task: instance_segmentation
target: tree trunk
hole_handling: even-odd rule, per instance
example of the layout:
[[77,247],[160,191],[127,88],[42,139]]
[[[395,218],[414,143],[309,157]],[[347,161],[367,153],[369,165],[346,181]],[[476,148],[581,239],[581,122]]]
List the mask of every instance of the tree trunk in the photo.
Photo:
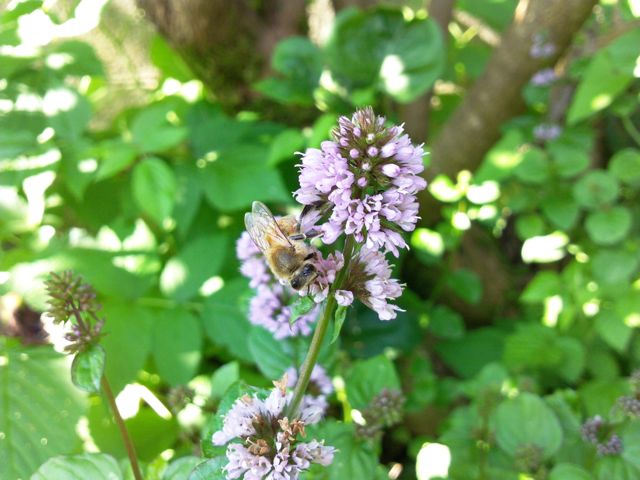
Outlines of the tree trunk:
[[[483,73],[463,99],[462,103],[443,127],[431,148],[431,165],[425,173],[428,181],[438,174],[445,174],[453,178],[462,170],[474,171],[479,165],[487,151],[499,139],[501,125],[525,109],[520,92],[535,72],[556,62],[571,43],[572,38],[590,14],[597,0],[521,0],[516,10],[512,24],[503,37],[500,46],[496,48]],[[552,44],[556,51],[546,58],[536,58],[530,54],[537,36],[543,37],[545,42]],[[422,217],[427,220],[434,218],[434,200],[427,191],[421,197]]]
[[222,104],[230,108],[240,106],[252,97],[250,86],[269,69],[271,55],[278,41],[288,36],[298,34],[304,24],[304,2],[293,0],[265,0],[257,10],[248,0],[137,0],[138,4],[160,32],[188,63],[196,76],[203,82]]

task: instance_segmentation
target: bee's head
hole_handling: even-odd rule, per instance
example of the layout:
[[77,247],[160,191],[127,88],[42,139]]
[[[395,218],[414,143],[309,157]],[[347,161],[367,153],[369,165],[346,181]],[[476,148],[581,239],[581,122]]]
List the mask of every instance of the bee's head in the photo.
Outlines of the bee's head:
[[316,267],[311,263],[304,263],[302,266],[295,274],[292,278],[290,284],[293,289],[298,290],[304,287],[309,284],[312,280],[316,278],[318,274]]

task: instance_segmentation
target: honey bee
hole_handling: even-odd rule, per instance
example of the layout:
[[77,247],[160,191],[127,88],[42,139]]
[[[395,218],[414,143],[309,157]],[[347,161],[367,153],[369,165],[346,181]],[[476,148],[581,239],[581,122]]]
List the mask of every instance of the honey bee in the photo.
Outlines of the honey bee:
[[276,220],[268,208],[262,202],[254,201],[252,205],[252,211],[245,214],[245,226],[253,242],[263,253],[272,272],[283,283],[288,283],[294,290],[299,290],[310,284],[319,275],[313,261],[316,252],[304,241],[316,233],[308,234],[300,233],[300,223],[293,214]]

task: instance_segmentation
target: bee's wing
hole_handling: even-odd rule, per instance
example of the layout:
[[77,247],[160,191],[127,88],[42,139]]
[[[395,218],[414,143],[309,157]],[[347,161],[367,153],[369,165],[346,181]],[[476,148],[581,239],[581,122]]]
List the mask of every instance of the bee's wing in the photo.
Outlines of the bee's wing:
[[245,213],[245,225],[248,232],[253,241],[260,250],[265,253],[271,244],[275,243],[290,248],[294,248],[290,241],[277,224],[276,220],[268,208],[261,202],[255,201],[252,205],[252,213]]

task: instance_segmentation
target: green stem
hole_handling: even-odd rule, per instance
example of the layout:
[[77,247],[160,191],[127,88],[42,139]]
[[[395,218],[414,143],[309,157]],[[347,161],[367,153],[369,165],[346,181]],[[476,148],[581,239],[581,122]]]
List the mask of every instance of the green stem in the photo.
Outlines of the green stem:
[[[108,402],[121,436],[131,464],[132,470],[135,480],[143,480],[136,453],[135,448],[129,434],[123,419],[119,411],[111,387],[104,373],[101,378],[101,384],[102,390]],[[80,311],[72,302],[71,304],[74,316],[80,328],[86,332],[89,332],[89,325],[83,321]],[[92,313],[96,319],[95,314]]]
[[293,398],[288,408],[287,416],[293,419],[296,415],[304,394],[308,386],[313,369],[316,363],[329,324],[334,312],[336,304],[335,298],[333,294],[343,283],[349,268],[354,248],[354,241],[352,236],[348,236],[345,242],[343,253],[345,263],[331,289],[321,317],[317,325],[306,357],[301,368],[300,374],[294,390]]
[[108,402],[119,430],[130,461],[134,477],[137,480],[143,480],[134,445],[130,437],[126,426],[123,419],[120,414],[112,391],[109,383],[105,375],[103,375],[101,381],[102,390]]

